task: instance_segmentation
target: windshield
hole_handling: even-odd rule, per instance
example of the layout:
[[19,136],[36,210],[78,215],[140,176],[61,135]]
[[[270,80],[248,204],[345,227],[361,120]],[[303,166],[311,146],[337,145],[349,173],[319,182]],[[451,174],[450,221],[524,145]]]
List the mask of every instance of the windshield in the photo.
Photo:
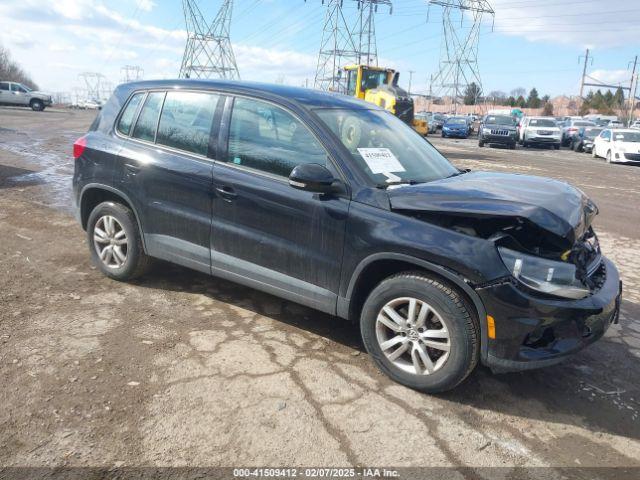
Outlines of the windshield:
[[422,183],[455,175],[461,173],[449,161],[410,127],[388,112],[373,110],[318,109],[314,110],[320,118],[339,139],[349,152],[354,162],[363,170],[375,185],[382,185],[396,183]]
[[506,125],[513,126],[514,124],[512,117],[506,116],[488,116],[485,122],[487,124]]
[[451,119],[447,119],[446,122],[447,124],[462,125],[466,124],[466,119],[462,118],[449,118]]
[[548,119],[532,119],[530,122],[530,126],[543,127],[555,127],[557,126],[555,122],[555,121]]
[[624,142],[632,142],[636,143],[640,142],[640,132],[614,132],[613,135],[615,141]]

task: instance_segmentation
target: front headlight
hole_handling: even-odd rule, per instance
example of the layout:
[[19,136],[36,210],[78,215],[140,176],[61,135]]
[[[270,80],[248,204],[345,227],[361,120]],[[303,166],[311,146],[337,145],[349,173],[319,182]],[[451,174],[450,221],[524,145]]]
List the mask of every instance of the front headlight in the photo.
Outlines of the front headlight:
[[482,131],[482,132],[484,135],[488,135],[491,134],[491,130],[487,128],[483,128]]
[[573,299],[580,299],[585,297],[589,294],[589,290],[581,281],[576,278],[576,267],[572,263],[558,262],[543,258],[524,254],[504,247],[497,247],[503,262],[514,278],[531,289],[547,294]]

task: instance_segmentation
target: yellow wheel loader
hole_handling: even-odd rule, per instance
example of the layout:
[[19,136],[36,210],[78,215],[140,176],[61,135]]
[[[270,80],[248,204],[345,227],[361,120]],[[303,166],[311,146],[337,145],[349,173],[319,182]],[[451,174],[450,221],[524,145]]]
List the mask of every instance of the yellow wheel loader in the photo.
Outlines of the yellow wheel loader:
[[347,77],[347,94],[377,105],[387,110],[412,127],[423,136],[427,136],[429,128],[426,120],[416,119],[414,115],[414,103],[407,91],[398,86],[399,73],[392,69],[365,65],[351,65],[344,67]]

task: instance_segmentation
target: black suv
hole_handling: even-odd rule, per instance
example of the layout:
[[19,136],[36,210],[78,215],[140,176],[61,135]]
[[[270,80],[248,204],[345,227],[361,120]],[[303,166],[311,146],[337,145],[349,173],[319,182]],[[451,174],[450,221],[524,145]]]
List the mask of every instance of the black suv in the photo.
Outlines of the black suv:
[[621,287],[616,267],[601,254],[591,223],[598,209],[582,192],[563,182],[529,176],[462,171],[452,166],[434,147],[392,114],[358,99],[285,86],[220,81],[166,80],[120,85],[85,135],[74,144],[75,170],[73,182],[79,221],[86,232],[93,261],[108,277],[125,281],[143,273],[153,256],[246,285],[360,324],[364,345],[379,367],[395,381],[430,393],[454,388],[471,372],[479,361],[497,371],[520,370],[553,364],[600,338],[618,315]]
[[480,148],[487,144],[499,144],[508,146],[511,149],[515,149],[517,138],[517,129],[515,121],[512,117],[504,115],[486,115],[483,119],[480,126],[478,134],[478,144]]

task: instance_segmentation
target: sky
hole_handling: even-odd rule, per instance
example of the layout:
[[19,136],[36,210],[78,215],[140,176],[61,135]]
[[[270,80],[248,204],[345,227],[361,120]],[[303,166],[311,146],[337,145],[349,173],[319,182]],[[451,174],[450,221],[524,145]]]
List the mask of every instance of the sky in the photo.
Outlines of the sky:
[[[44,90],[52,92],[69,91],[82,85],[81,72],[99,72],[115,85],[121,81],[123,65],[137,65],[143,69],[145,78],[177,78],[186,39],[182,2],[177,0],[0,0],[0,42]],[[488,0],[496,16],[485,15],[480,32],[478,63],[484,93],[499,89],[507,94],[515,87],[536,88],[541,95],[578,95],[585,48],[591,48],[592,61],[586,66],[589,75],[608,83],[628,85],[631,73],[629,64],[640,51],[640,0]],[[307,81],[313,84],[327,1],[313,0],[235,0],[231,28],[231,40],[242,79],[302,85]],[[380,63],[401,71],[400,84],[406,88],[413,70],[411,93],[427,93],[430,75],[437,73],[442,50],[442,8],[422,0],[392,0],[393,11],[380,7],[376,19],[377,44]],[[198,0],[203,12],[210,20],[215,16],[220,0]],[[346,15],[355,15],[356,0],[344,0]],[[462,35],[470,27],[467,15],[460,23]]]

